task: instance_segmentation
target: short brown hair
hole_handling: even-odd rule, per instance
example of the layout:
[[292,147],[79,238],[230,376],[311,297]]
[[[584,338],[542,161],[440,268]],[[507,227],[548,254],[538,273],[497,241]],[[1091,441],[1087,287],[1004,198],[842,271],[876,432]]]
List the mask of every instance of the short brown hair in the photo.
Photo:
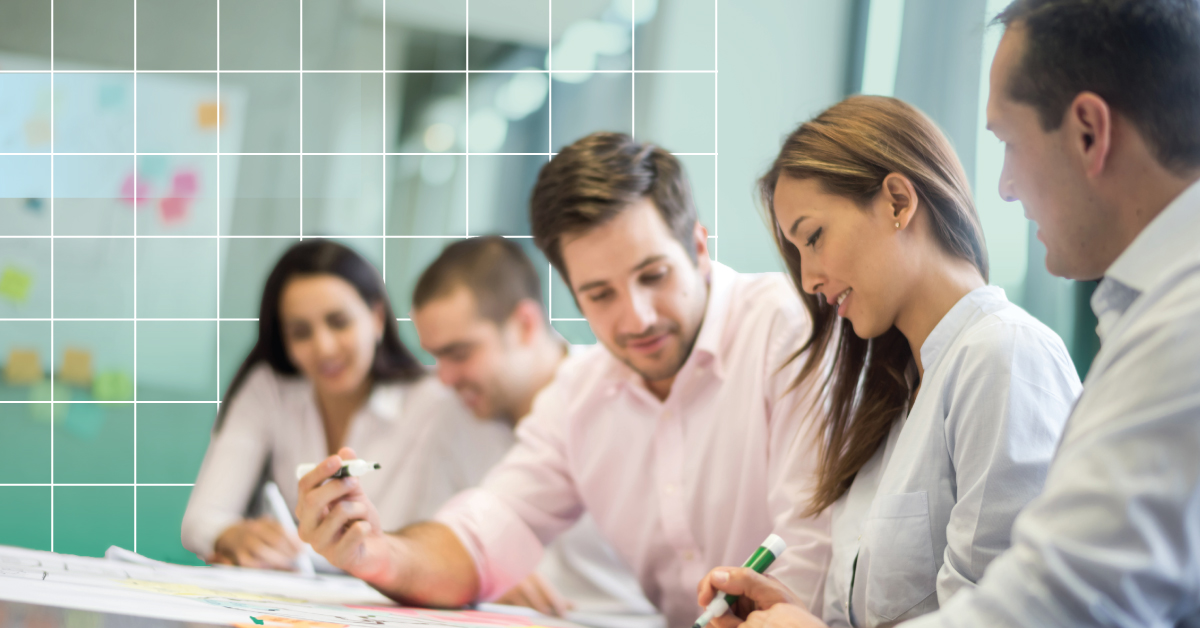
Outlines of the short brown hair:
[[695,262],[696,252],[691,241],[697,218],[689,185],[680,162],[666,150],[656,145],[636,142],[632,137],[621,133],[597,132],[582,138],[561,151],[541,169],[530,201],[530,219],[535,243],[564,278],[568,276],[561,254],[561,239],[564,234],[588,230],[605,224],[633,203],[647,197],[653,202],[667,226]]
[[1009,98],[1036,108],[1044,131],[1058,130],[1071,103],[1082,92],[1092,92],[1106,101],[1111,108],[1129,118],[1144,137],[1160,164],[1171,170],[1186,171],[1200,165],[1200,4],[1195,0],[1015,0],[995,20],[1009,27],[1020,25],[1026,33],[1025,50],[1006,87]]
[[423,272],[419,278],[413,294],[413,308],[418,309],[431,301],[449,294],[461,286],[467,288],[474,298],[480,315],[498,324],[505,322],[522,300],[531,300],[542,306],[540,279],[529,258],[516,243],[499,236],[485,236],[466,239],[449,245]]

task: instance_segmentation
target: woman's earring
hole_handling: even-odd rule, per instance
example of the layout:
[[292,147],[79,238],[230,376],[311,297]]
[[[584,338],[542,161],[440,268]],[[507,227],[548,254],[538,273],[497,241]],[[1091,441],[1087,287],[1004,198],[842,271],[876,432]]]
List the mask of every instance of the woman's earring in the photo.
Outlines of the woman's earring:
[[899,229],[901,226],[900,222],[896,222],[895,224],[895,228]]

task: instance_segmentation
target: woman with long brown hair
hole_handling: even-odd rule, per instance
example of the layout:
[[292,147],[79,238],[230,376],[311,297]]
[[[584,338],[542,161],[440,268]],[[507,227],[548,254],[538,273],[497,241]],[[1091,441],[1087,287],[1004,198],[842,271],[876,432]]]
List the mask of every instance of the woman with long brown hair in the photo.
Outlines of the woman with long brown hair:
[[[706,603],[715,589],[743,595],[742,615],[760,609],[750,623],[818,625],[885,627],[935,610],[958,591],[975,585],[992,559],[1009,546],[1009,530],[1019,510],[1039,492],[1069,410],[1080,389],[1079,379],[1060,337],[1007,299],[1002,289],[987,285],[988,263],[983,234],[963,169],[947,139],[930,119],[907,104],[892,98],[855,96],[834,106],[792,132],[760,186],[778,248],[813,320],[812,336],[795,358],[805,362],[797,383],[814,382],[824,393],[823,445],[816,491],[807,497],[810,513],[831,509],[833,546],[822,608],[806,609],[793,603],[782,585],[745,570],[718,568],[701,584],[701,603]],[[728,615],[715,623],[728,627],[741,620]]]

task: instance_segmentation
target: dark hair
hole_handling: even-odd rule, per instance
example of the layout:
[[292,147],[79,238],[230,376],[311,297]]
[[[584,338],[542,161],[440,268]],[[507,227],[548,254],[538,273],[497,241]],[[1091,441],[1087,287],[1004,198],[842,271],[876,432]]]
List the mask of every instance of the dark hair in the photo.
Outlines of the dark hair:
[[781,176],[819,181],[827,192],[849,198],[863,208],[881,192],[884,179],[893,172],[908,177],[927,212],[936,242],[948,253],[974,264],[986,281],[988,268],[984,238],[964,170],[945,136],[928,117],[899,99],[874,96],[853,96],[819,114],[789,135],[771,168],[758,182],[761,196],[769,216],[774,239],[814,324],[809,339],[790,359],[795,360],[808,350],[807,359],[794,385],[825,375],[819,386],[820,396],[828,402],[820,432],[828,437],[822,448],[818,484],[808,510],[813,515],[834,503],[849,487],[857,473],[885,441],[893,423],[900,415],[911,393],[905,373],[912,361],[911,346],[895,326],[877,338],[863,340],[820,297],[803,292],[800,251],[786,239],[777,219],[773,202],[776,185]]
[[632,137],[621,133],[597,132],[584,137],[565,148],[541,168],[531,197],[530,216],[534,241],[555,268],[567,279],[567,272],[561,256],[560,240],[564,234],[592,229],[611,220],[631,204],[645,198],[651,199],[668,227],[694,262],[696,258],[695,246],[690,245],[696,221],[696,213],[688,183],[681,164],[672,154],[656,145],[636,142]]
[[1006,87],[1009,98],[1033,105],[1046,132],[1060,127],[1070,104],[1080,92],[1090,91],[1104,99],[1113,110],[1132,120],[1161,164],[1171,170],[1187,170],[1200,165],[1200,4],[1195,0],[1015,0],[994,20],[1007,26],[1020,25],[1027,36],[1025,50]]
[[542,306],[540,279],[529,258],[516,243],[500,236],[484,236],[467,239],[448,245],[434,261],[424,270],[417,282],[413,295],[412,308],[417,309],[433,300],[447,295],[460,286],[467,288],[475,299],[480,315],[498,324],[505,322],[522,300],[531,300]]
[[219,430],[230,403],[254,367],[263,361],[281,375],[296,375],[298,370],[288,357],[282,334],[279,309],[282,292],[289,281],[296,277],[319,275],[333,275],[350,283],[369,306],[381,305],[385,316],[383,337],[376,350],[370,373],[374,381],[415,381],[426,373],[424,366],[411,354],[399,337],[396,321],[379,274],[371,264],[348,247],[330,240],[310,239],[296,244],[287,250],[279,260],[266,280],[259,312],[257,341],[237,371],[226,392],[214,426],[214,431]]

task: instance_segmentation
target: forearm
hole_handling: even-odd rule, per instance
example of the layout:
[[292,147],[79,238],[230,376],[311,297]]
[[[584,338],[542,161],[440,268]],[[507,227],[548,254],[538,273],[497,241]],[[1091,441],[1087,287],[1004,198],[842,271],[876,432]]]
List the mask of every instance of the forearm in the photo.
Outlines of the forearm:
[[437,522],[423,522],[411,525],[395,533],[385,535],[387,560],[383,562],[383,568],[374,573],[358,574],[361,578],[389,597],[403,604],[453,608],[469,604],[478,597],[479,581],[476,566],[469,553],[449,527]]

